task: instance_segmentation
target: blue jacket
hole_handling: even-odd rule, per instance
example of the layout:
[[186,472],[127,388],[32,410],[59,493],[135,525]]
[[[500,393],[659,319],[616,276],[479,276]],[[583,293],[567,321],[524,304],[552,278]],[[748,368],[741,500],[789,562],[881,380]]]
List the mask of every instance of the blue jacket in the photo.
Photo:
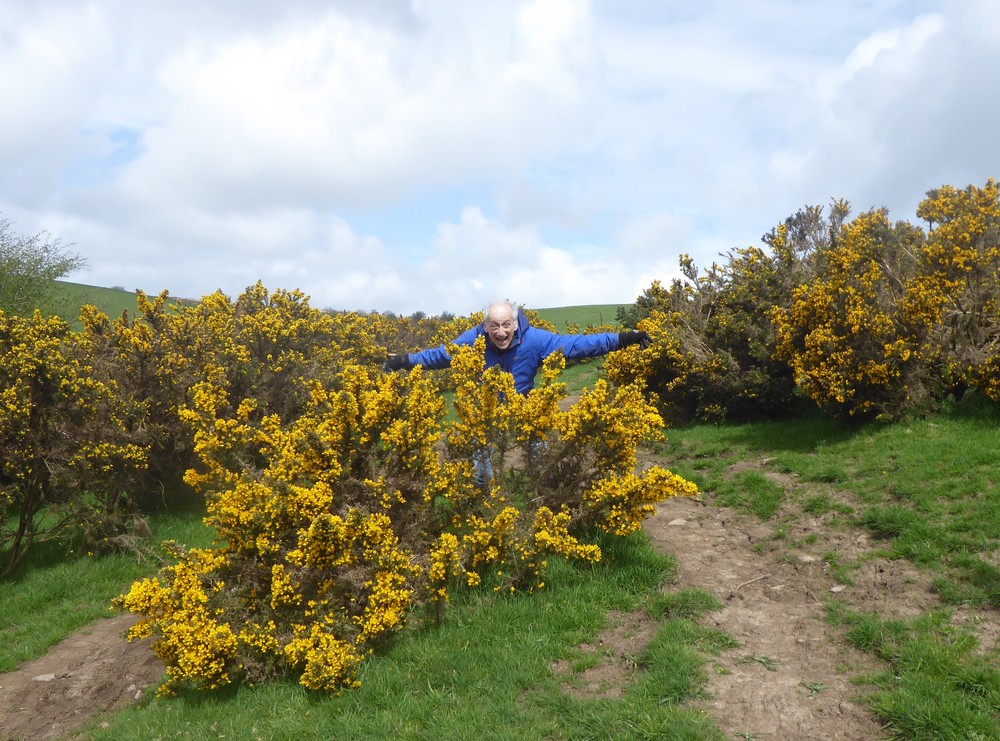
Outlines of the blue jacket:
[[[579,334],[558,334],[530,325],[526,316],[518,311],[518,325],[511,343],[506,350],[499,350],[486,335],[485,364],[487,368],[499,364],[502,369],[512,374],[516,391],[524,395],[534,388],[534,379],[545,358],[560,349],[568,360],[602,356],[621,347],[619,333]],[[452,360],[446,345],[408,354],[409,364],[431,369],[447,368]],[[476,327],[469,329],[452,342],[459,345],[473,345],[479,336],[487,333],[480,322]]]

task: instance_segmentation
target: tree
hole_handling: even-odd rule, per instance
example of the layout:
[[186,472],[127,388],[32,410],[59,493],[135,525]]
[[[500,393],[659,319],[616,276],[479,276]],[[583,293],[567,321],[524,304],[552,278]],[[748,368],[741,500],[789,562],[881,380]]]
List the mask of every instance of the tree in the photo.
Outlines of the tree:
[[0,309],[10,314],[29,315],[37,308],[51,302],[52,282],[85,266],[87,261],[82,257],[67,250],[58,239],[51,239],[47,233],[43,232],[27,237],[13,233],[9,220],[0,219]]

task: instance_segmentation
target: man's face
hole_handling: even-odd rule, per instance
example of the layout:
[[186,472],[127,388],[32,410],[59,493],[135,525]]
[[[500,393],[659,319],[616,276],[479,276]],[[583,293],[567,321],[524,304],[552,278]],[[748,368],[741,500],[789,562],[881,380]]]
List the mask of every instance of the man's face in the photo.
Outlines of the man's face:
[[493,344],[500,350],[505,350],[511,345],[516,329],[516,322],[510,307],[493,307],[485,324],[486,330]]

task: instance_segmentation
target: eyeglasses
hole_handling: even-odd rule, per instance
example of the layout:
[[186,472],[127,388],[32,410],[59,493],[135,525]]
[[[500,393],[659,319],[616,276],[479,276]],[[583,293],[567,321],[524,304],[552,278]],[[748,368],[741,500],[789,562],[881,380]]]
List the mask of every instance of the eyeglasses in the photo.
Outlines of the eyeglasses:
[[500,322],[491,322],[488,327],[493,331],[500,329],[509,330],[513,327],[513,323],[511,320]]

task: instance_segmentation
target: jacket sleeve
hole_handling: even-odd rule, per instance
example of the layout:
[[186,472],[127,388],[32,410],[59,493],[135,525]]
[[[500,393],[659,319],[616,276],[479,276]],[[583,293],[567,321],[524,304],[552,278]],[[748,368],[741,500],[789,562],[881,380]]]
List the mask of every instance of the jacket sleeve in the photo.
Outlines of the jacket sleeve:
[[532,327],[532,333],[537,333],[535,339],[540,351],[540,356],[544,358],[561,349],[566,359],[579,359],[602,356],[621,348],[619,333],[576,334],[558,334]]
[[[442,369],[450,366],[451,358],[446,345],[427,349],[408,355],[411,366],[419,365],[427,369]],[[473,327],[462,334],[450,344],[473,345],[477,337],[477,328]]]

